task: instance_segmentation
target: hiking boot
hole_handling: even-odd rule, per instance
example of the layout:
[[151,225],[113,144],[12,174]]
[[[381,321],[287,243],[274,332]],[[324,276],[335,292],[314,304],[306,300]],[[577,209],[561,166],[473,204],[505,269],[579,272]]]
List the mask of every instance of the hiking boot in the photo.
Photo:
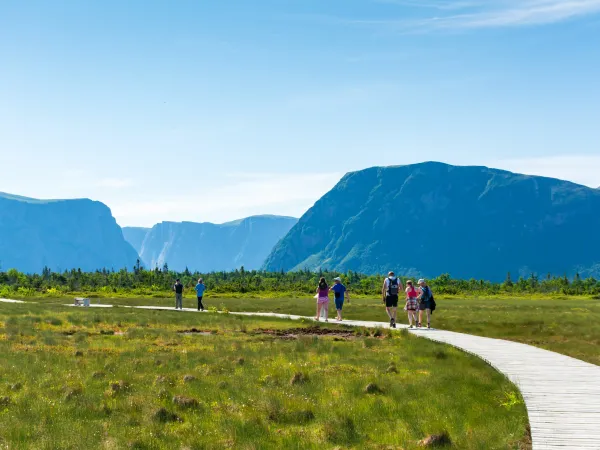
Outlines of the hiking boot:
[[408,327],[411,329],[415,328],[414,327],[412,324]]

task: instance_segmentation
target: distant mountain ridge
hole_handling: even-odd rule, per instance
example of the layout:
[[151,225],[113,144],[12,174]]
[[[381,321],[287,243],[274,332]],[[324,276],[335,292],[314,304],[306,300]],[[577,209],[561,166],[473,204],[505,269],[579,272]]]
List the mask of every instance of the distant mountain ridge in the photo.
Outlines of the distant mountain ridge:
[[157,224],[149,230],[135,227],[124,227],[125,238],[137,249],[144,264],[149,268],[160,267],[166,262],[170,269],[182,271],[186,268],[193,271],[207,272],[236,269],[242,266],[248,270],[259,269],[275,244],[288,232],[298,219],[290,217],[267,215],[250,217],[221,224],[186,222],[164,222]]
[[86,199],[60,200],[39,200],[0,192],[0,265],[3,271],[12,268],[28,273],[39,273],[46,266],[54,270],[80,268],[86,272],[104,268],[117,270],[126,267],[133,268],[139,255],[126,241],[109,208],[103,203]]
[[430,162],[420,164],[391,167],[376,167],[348,174],[301,217],[299,221],[271,252],[263,267],[269,271],[325,268],[342,271],[351,270],[367,273],[386,273],[390,269],[404,274],[431,276],[449,272],[454,277],[500,280],[510,271],[514,276],[531,273],[574,274],[577,270],[595,276],[600,260],[600,194],[599,190],[556,179],[524,175],[483,167],[462,167]]

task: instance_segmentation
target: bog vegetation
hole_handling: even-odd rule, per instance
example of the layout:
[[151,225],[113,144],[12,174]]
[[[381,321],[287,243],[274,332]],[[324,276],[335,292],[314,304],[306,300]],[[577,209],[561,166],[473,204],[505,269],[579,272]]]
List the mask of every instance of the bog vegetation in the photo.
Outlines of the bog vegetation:
[[0,448],[46,450],[77,448],[191,449],[336,448],[418,448],[419,441],[441,435],[450,448],[473,449],[528,449],[527,416],[523,401],[515,386],[481,360],[449,347],[396,331],[322,326],[283,320],[208,313],[197,314],[117,308],[101,309],[68,309],[55,303],[37,304],[3,304],[0,311]]
[[[117,271],[104,269],[93,272],[83,272],[77,269],[57,273],[45,268],[41,274],[25,274],[13,269],[0,273],[0,297],[18,296],[22,297],[44,295],[57,296],[80,292],[108,297],[124,295],[161,297],[172,288],[173,281],[179,277],[188,289],[194,286],[199,277],[203,277],[209,295],[230,294],[255,294],[259,296],[276,296],[287,295],[300,296],[313,294],[319,278],[323,275],[328,281],[340,275],[344,283],[356,295],[374,296],[380,294],[382,275],[366,275],[350,271],[343,273],[328,271],[313,272],[309,271],[283,272],[246,271],[243,267],[236,271],[202,274],[189,271],[173,272],[165,265],[162,269],[146,270],[138,265],[131,270],[124,269]],[[578,275],[571,279],[565,276],[557,277],[549,274],[543,277],[535,274],[515,279],[508,273],[503,283],[472,279],[468,280],[454,279],[444,274],[428,281],[435,292],[442,295],[516,295],[533,294],[556,295],[581,295],[600,296],[600,281],[593,278],[583,279]]]

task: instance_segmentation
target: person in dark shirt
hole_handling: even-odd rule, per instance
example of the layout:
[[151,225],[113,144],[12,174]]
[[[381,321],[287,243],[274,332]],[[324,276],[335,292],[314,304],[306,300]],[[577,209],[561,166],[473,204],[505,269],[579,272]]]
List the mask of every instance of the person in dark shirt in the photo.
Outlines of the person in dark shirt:
[[427,329],[431,328],[432,297],[433,295],[430,288],[424,279],[420,279],[418,282],[420,294],[418,297],[419,303],[419,318],[417,326],[418,328],[422,328],[422,321],[423,311],[426,311],[427,323]]
[[176,279],[176,281],[173,287],[174,292],[175,290],[176,305],[175,309],[179,309],[182,310],[183,289],[183,285],[180,281],[180,279]]
[[390,320],[390,328],[396,328],[396,317],[400,291],[404,291],[403,285],[400,279],[396,277],[394,272],[390,271],[388,276],[384,281],[382,288],[382,292],[383,302],[386,307],[386,311]]

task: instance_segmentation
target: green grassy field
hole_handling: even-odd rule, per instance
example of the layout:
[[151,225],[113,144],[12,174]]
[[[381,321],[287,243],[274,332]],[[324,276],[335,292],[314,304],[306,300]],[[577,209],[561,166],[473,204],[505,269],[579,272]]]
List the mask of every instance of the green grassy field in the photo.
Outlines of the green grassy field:
[[[551,299],[487,297],[489,298],[437,298],[438,309],[434,314],[433,326],[438,328],[483,336],[513,340],[547,349],[600,365],[600,301],[587,298],[574,298],[570,297]],[[206,306],[225,307],[231,311],[260,311],[306,315],[310,316],[315,314],[314,299],[300,298],[266,299],[243,297],[241,298],[209,298],[205,300]],[[345,305],[344,317],[354,319],[386,321],[387,317],[379,299],[358,298]],[[121,299],[99,299],[94,301],[113,304],[132,305],[151,305],[174,306],[174,300],[170,298],[150,299]],[[186,298],[184,302],[186,307],[194,307],[196,299]],[[48,299],[39,299],[40,302],[64,303],[66,300]],[[405,314],[401,311],[399,322],[404,321]]]
[[[402,333],[328,326],[311,329],[309,323],[218,314],[198,314],[124,309],[69,309],[53,303],[44,304],[0,304],[0,449],[185,449],[342,448],[415,449],[418,441],[432,434],[447,433],[456,449],[529,449],[526,434],[527,420],[525,408],[515,387],[481,360],[449,347]],[[376,315],[379,309],[351,304],[350,312],[359,307]],[[233,301],[231,309],[251,309]]]

